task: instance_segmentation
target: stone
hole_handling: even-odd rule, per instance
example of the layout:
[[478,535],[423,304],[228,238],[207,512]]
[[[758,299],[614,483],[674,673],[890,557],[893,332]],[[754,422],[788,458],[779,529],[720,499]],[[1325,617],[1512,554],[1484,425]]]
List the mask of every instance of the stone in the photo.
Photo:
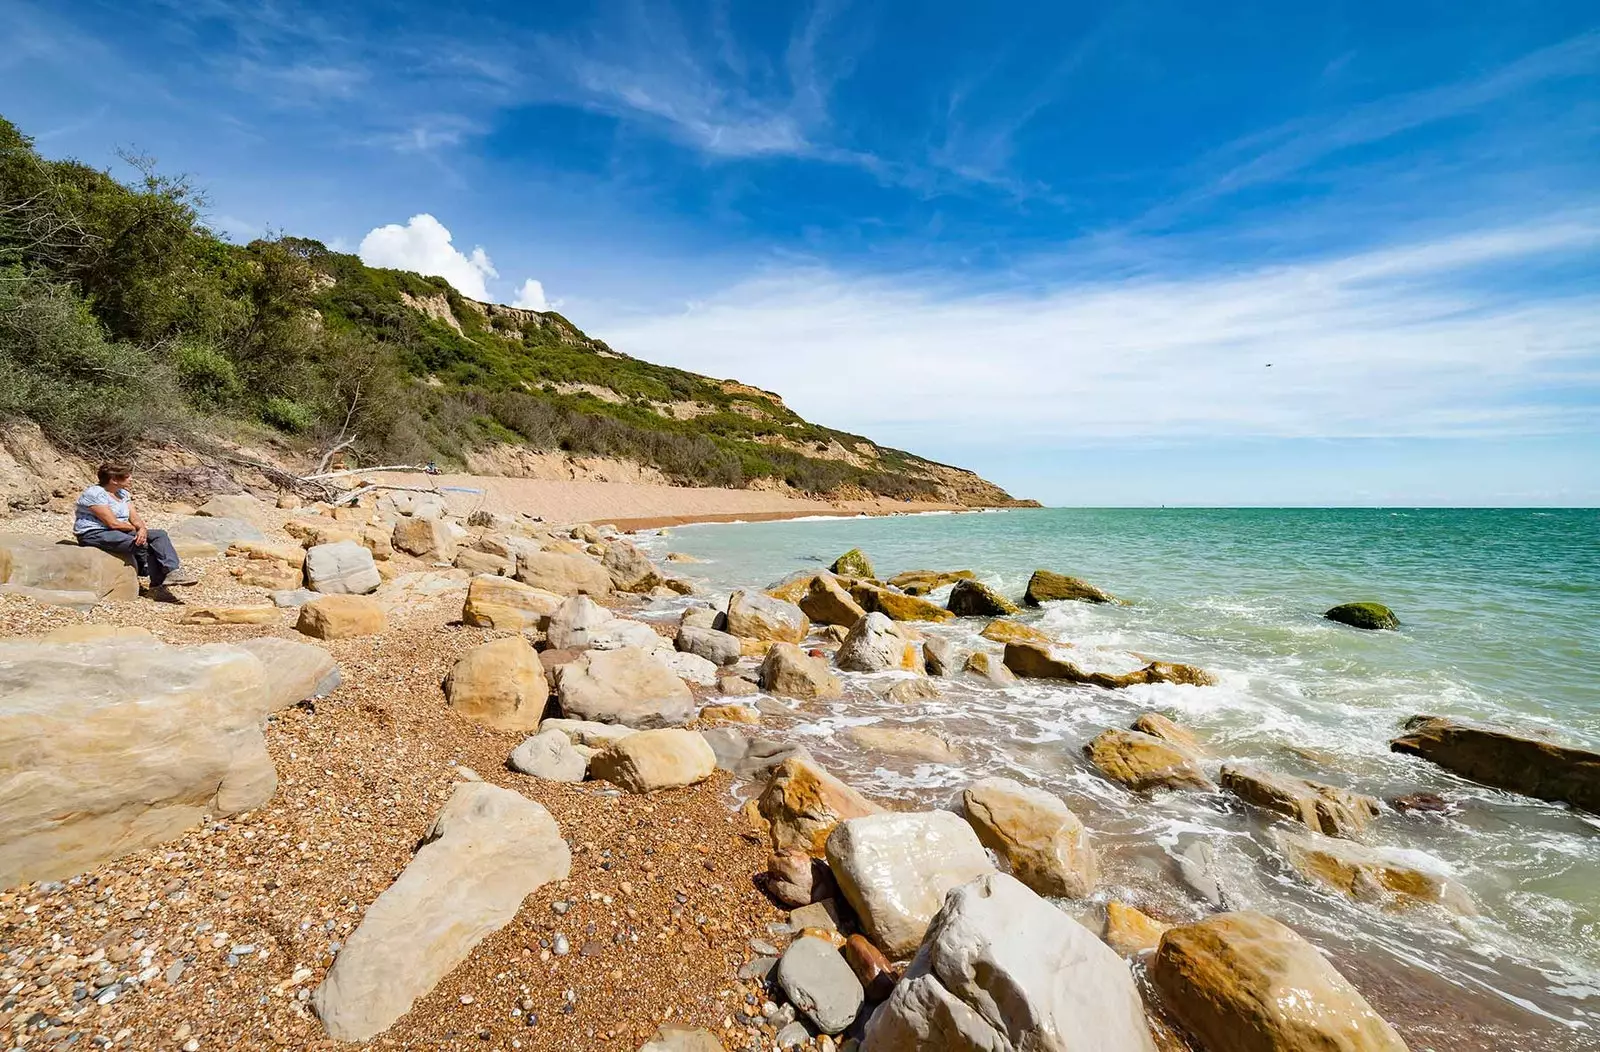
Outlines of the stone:
[[501,576],[477,575],[470,580],[462,612],[462,623],[472,626],[512,632],[521,632],[536,629],[560,607],[564,600],[562,596]]
[[234,646],[255,655],[263,664],[267,683],[269,711],[277,711],[306,700],[329,695],[341,685],[342,675],[338,664],[327,650],[314,644],[275,637],[261,637],[240,642]]
[[195,511],[195,515],[203,517],[231,518],[261,525],[270,525],[273,518],[267,504],[248,494],[218,494],[211,497]]
[[312,590],[323,593],[364,595],[375,591],[383,583],[370,550],[355,541],[342,541],[334,543],[314,545],[307,550],[305,569],[306,583]]
[[825,571],[820,573],[816,571],[802,570],[790,574],[764,589],[764,593],[770,597],[796,604],[807,594],[811,583],[817,576],[832,576]]
[[805,700],[833,699],[843,696],[843,684],[829,669],[825,659],[809,656],[792,643],[774,643],[767,652],[760,669],[760,680],[762,688],[774,694]]
[[815,857],[823,857],[828,839],[840,821],[879,813],[883,810],[822,768],[807,756],[795,756],[785,760],[775,768],[758,801],[759,814],[768,822],[771,841],[776,852],[803,851]]
[[898,979],[896,971],[881,951],[862,935],[853,933],[847,939],[842,951],[845,961],[851,968],[864,991],[866,1000],[875,1003],[882,1002],[890,996]]
[[707,705],[700,710],[699,717],[702,721],[751,725],[760,724],[762,717],[759,711],[746,705],[739,704]]
[[520,743],[509,756],[508,765],[513,770],[546,780],[565,782],[582,782],[588,770],[588,760],[576,750],[566,734],[557,729],[542,730]]
[[456,555],[452,564],[457,568],[465,570],[470,573],[503,576],[511,574],[515,568],[515,562],[507,557],[473,549],[460,549]]
[[319,593],[303,588],[273,590],[268,596],[275,606],[282,608],[297,608],[317,598]]
[[938,687],[929,679],[922,677],[897,680],[881,695],[885,700],[905,705],[914,704],[921,701],[936,699],[942,696]]
[[737,663],[741,656],[741,645],[737,636],[708,627],[696,627],[686,623],[681,625],[674,641],[677,650],[703,658],[719,666],[729,666]]
[[1359,602],[1339,605],[1328,610],[1322,615],[1325,619],[1359,629],[1372,630],[1395,630],[1401,625],[1396,615],[1386,606],[1373,602]]
[[826,1034],[839,1034],[853,1023],[864,1002],[864,990],[851,967],[831,943],[812,937],[802,937],[795,940],[782,955],[777,968],[778,983],[791,1003],[812,1022],[819,1031]]
[[1172,926],[1151,918],[1138,909],[1115,900],[1106,903],[1106,915],[1101,937],[1108,946],[1121,956],[1131,957],[1156,950],[1162,935]]
[[877,577],[871,561],[860,548],[852,548],[834,561],[829,568],[830,572],[844,578],[872,580]]
[[194,625],[259,625],[277,623],[283,618],[282,611],[275,605],[255,605],[251,606],[203,606],[187,608],[180,623]]
[[926,639],[922,645],[923,666],[929,676],[940,677],[948,676],[957,663],[949,643],[942,639]]
[[372,903],[310,1000],[330,1036],[341,1041],[367,1041],[386,1030],[470,954],[481,941],[514,919],[527,895],[548,882],[567,879],[571,855],[555,821],[542,806],[513,791],[482,782],[466,782],[458,785],[423,838],[423,844],[395,882]]
[[38,641],[48,643],[77,643],[122,640],[133,640],[154,643],[160,642],[149,630],[142,627],[105,624],[77,624],[54,629],[35,637]]
[[304,571],[302,567],[283,562],[250,559],[240,566],[229,569],[242,586],[265,589],[271,592],[301,591],[304,583]]
[[839,668],[849,671],[876,672],[891,670],[922,671],[921,649],[904,630],[882,612],[863,615],[854,623],[834,659]]
[[538,729],[550,693],[543,668],[529,642],[520,634],[486,642],[466,652],[455,664],[444,680],[443,688],[449,707],[469,719],[500,730],[529,731]]
[[1132,730],[1156,737],[1196,757],[1203,755],[1203,750],[1192,733],[1160,713],[1146,711],[1137,717],[1131,726]]
[[868,1022],[860,1052],[1152,1052],[1156,1052],[1140,994],[1127,965],[1089,931],[1010,876],[995,873],[979,877],[952,890],[903,980]]
[[792,908],[802,908],[808,905],[832,898],[838,891],[825,862],[803,851],[788,850],[774,853],[768,860],[767,870],[758,876],[757,881],[776,901]]
[[1016,621],[1002,618],[989,622],[980,633],[981,637],[1001,644],[1020,643],[1032,643],[1047,647],[1054,646],[1056,641],[1053,637],[1042,631]]
[[577,595],[564,601],[550,616],[546,631],[546,636],[549,646],[560,649],[582,649],[592,645],[592,636],[614,619],[615,615],[586,595]]
[[1380,804],[1375,798],[1321,783],[1246,766],[1226,765],[1221,770],[1220,783],[1223,788],[1248,803],[1283,815],[1329,836],[1352,838],[1358,836],[1380,812]]
[[759,684],[741,674],[722,674],[718,680],[718,689],[721,694],[728,697],[747,697],[756,695],[760,693]]
[[589,768],[592,777],[608,781],[631,792],[640,794],[696,784],[710,777],[716,769],[716,757],[711,747],[700,734],[677,727],[640,731],[612,743],[590,759]]
[[291,492],[286,491],[279,494],[276,501],[276,507],[282,510],[292,510],[300,508],[302,504],[301,498],[297,495]]
[[1008,778],[988,778],[975,783],[962,792],[963,811],[982,844],[1005,861],[1012,875],[1040,895],[1069,898],[1086,898],[1099,881],[1099,862],[1082,823],[1060,798],[1042,789],[1026,786]]
[[1406,1052],[1405,1042],[1313,945],[1281,923],[1257,912],[1224,913],[1166,931],[1147,972],[1170,1015],[1210,1052]]
[[358,535],[356,539],[372,553],[375,560],[384,561],[392,558],[394,553],[393,536],[393,527],[381,525],[366,525],[360,527]]
[[1312,884],[1334,890],[1357,901],[1373,904],[1395,912],[1424,905],[1440,905],[1465,917],[1478,913],[1469,893],[1440,861],[1419,851],[1370,847],[1312,832],[1297,834],[1278,830],[1274,838],[1281,853],[1300,876]]
[[816,624],[848,626],[854,625],[865,613],[861,607],[834,578],[819,576],[813,578],[805,596],[799,600],[799,608]]
[[43,592],[86,593],[95,601],[126,601],[139,597],[139,582],[132,561],[100,550],[79,545],[58,543],[51,538],[33,535],[0,534],[0,568],[10,567],[3,580],[14,590],[27,589]]
[[857,913],[863,933],[892,958],[903,958],[914,952],[949,890],[995,870],[971,826],[951,812],[934,811],[910,813],[885,813],[847,819],[839,823],[826,840],[826,858],[841,892]]
[[858,583],[849,592],[864,611],[881,613],[896,621],[919,621],[942,622],[951,620],[956,616],[933,602],[870,584]]
[[413,516],[400,518],[393,526],[392,543],[394,548],[411,555],[446,562],[453,561],[457,553],[457,544],[444,519],[440,518],[421,518]]
[[599,597],[607,596],[612,591],[612,580],[608,571],[596,560],[585,555],[542,551],[520,554],[515,576],[518,581],[563,596],[582,594]]
[[687,683],[708,687],[714,686],[718,682],[719,674],[718,666],[713,662],[694,654],[663,648],[655,652],[658,660],[676,675]]
[[305,635],[321,639],[338,639],[356,636],[381,634],[387,627],[387,615],[382,605],[365,596],[335,594],[322,596],[301,606],[295,629]]
[[1199,769],[1189,754],[1160,739],[1138,732],[1111,729],[1103,732],[1085,746],[1085,753],[1097,769],[1108,778],[1137,791],[1190,789],[1213,790],[1217,787]]
[[1423,758],[1467,779],[1499,789],[1547,801],[1565,803],[1587,812],[1600,814],[1600,752],[1558,743],[1495,727],[1430,716],[1416,716],[1404,725],[1407,733],[1391,742],[1391,751]]
[[670,1024],[663,1024],[649,1042],[642,1046],[638,1052],[723,1052],[724,1046],[711,1032],[701,1028],[688,1028]]
[[308,549],[317,545],[345,542],[360,543],[360,534],[358,529],[348,524],[339,524],[325,520],[292,520],[283,525],[284,532],[302,541],[303,546]]
[[1119,602],[1116,597],[1089,583],[1077,578],[1039,569],[1031,576],[1023,600],[1029,606],[1038,606],[1045,602],[1063,600],[1071,600],[1102,604]]
[[1017,679],[1016,675],[1005,666],[1000,656],[988,652],[978,651],[968,656],[962,670],[979,676],[993,683],[1000,684],[1014,683]]
[[995,617],[1014,614],[1019,611],[1018,605],[1001,595],[993,589],[975,580],[961,580],[956,583],[947,601],[947,609],[957,616],[978,616]]
[[688,553],[678,552],[667,552],[663,559],[670,563],[689,564],[695,564],[705,561]]
[[241,648],[223,645],[169,647],[148,639],[111,638],[78,643],[53,643],[30,639],[0,642],[0,781],[6,802],[0,809],[0,891],[29,881],[63,879],[139,849],[171,840],[209,815],[222,816],[264,805],[276,790],[276,772],[266,750],[260,723],[274,703],[261,660]]
[[1188,665],[1154,661],[1135,671],[1118,674],[1085,671],[1074,663],[1056,656],[1049,647],[1026,643],[1007,643],[1003,663],[1020,677],[1050,679],[1114,689],[1130,686],[1163,683],[1196,686],[1215,685],[1215,678],[1205,671]]
[[909,595],[923,596],[944,586],[953,584],[961,580],[974,578],[975,574],[970,570],[943,571],[925,570],[912,570],[900,573],[889,579],[887,584]]
[[874,726],[853,726],[845,730],[844,736],[857,745],[868,750],[887,753],[935,763],[951,764],[957,762],[959,755],[947,741],[935,734],[910,728]]
[[631,646],[613,650],[590,650],[556,671],[557,692],[564,715],[605,723],[619,723],[638,728],[682,725],[692,719],[696,711],[693,695],[683,681],[649,651]]
[[174,543],[195,543],[210,546],[220,552],[238,543],[244,542],[266,544],[265,534],[256,522],[237,517],[203,517],[198,515],[180,518],[174,521],[167,531]]
[[809,619],[797,605],[761,593],[740,590],[733,593],[729,600],[727,615],[727,632],[742,638],[797,644],[804,640],[810,628]]
[[726,620],[726,613],[708,606],[699,605],[686,608],[680,616],[680,627],[687,627],[711,629],[725,632]]
[[541,733],[546,730],[557,730],[564,734],[573,744],[598,749],[637,732],[634,728],[613,724],[562,718],[552,718],[541,722]]
[[601,561],[603,566],[611,576],[613,586],[620,591],[640,593],[647,592],[663,582],[663,577],[645,554],[632,544],[619,539],[611,543]]

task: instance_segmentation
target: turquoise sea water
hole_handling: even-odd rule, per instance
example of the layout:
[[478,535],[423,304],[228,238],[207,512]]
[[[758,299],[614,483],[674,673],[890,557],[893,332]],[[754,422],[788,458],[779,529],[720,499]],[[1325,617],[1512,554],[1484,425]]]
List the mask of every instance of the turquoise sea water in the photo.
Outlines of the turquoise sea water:
[[[1201,863],[1230,905],[1264,908],[1316,938],[1389,1014],[1406,1019],[1413,1048],[1600,1049],[1600,819],[1479,787],[1386,748],[1407,716],[1430,713],[1515,723],[1598,748],[1600,740],[1600,510],[1071,509],[688,527],[649,542],[656,552],[683,551],[706,561],[688,568],[714,593],[764,584],[859,545],[872,557],[881,578],[909,568],[965,569],[1015,597],[1039,566],[1083,577],[1131,601],[1125,607],[1061,603],[1022,616],[1073,648],[1073,658],[1089,668],[1133,669],[1147,657],[1196,663],[1220,677],[1215,688],[1156,686],[1117,691],[1027,683],[1004,688],[953,679],[942,698],[908,707],[879,700],[871,692],[894,674],[850,677],[846,700],[799,708],[785,730],[870,793],[942,806],[973,777],[1001,773],[1060,792],[1094,832],[1108,873],[1100,898],[1122,897],[1169,918],[1197,917],[1214,908],[1183,874]],[[1198,732],[1214,763],[1246,762],[1387,796],[1419,791],[1440,792],[1457,805],[1448,816],[1384,815],[1369,840],[1452,875],[1477,901],[1477,917],[1430,911],[1396,914],[1312,890],[1280,862],[1272,825],[1226,798],[1203,793],[1138,797],[1100,779],[1082,759],[1081,746],[1105,727],[1126,726],[1143,709],[1161,710]],[[959,763],[936,764],[862,751],[842,735],[847,727],[870,722],[941,733],[958,748]],[[1325,622],[1318,615],[1335,603],[1365,599],[1390,605],[1404,622],[1400,632],[1360,632]],[[973,620],[930,629],[964,649],[988,648]]]

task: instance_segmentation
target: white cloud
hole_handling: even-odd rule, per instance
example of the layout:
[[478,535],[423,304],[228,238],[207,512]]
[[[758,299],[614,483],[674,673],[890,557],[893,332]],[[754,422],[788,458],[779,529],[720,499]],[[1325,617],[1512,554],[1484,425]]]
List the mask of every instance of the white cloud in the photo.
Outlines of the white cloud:
[[358,253],[363,262],[371,266],[410,270],[424,275],[443,277],[463,295],[476,300],[487,301],[490,297],[484,279],[499,277],[483,247],[476,247],[466,256],[453,245],[451,232],[429,213],[412,216],[405,226],[391,224],[373,229],[362,240]]
[[527,278],[511,303],[513,307],[543,312],[551,309],[549,305],[541,282],[532,278]]
[[742,283],[680,313],[613,323],[599,335],[632,355],[772,388],[810,418],[896,441],[981,443],[985,438],[1028,437],[1064,443],[1197,437],[1402,437],[1546,433],[1593,426],[1591,405],[1600,393],[1600,295],[1588,288],[1565,296],[1544,292],[1525,270],[1540,261],[1593,257],[1600,248],[1600,216],[1584,216],[1284,266],[1189,277],[1067,284],[1042,294],[977,294],[935,282],[860,278],[825,270],[779,272]]

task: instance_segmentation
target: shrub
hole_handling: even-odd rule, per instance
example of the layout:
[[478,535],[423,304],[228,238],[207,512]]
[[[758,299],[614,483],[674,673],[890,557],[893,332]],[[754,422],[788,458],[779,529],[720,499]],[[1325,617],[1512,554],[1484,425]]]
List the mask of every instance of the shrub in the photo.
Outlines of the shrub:
[[233,361],[208,342],[192,339],[179,340],[172,353],[170,361],[180,386],[193,402],[204,408],[221,409],[232,403],[241,394],[241,385]]
[[290,433],[302,433],[310,430],[316,422],[316,416],[311,409],[293,400],[280,396],[274,396],[267,399],[262,406],[261,417],[268,424],[282,431]]

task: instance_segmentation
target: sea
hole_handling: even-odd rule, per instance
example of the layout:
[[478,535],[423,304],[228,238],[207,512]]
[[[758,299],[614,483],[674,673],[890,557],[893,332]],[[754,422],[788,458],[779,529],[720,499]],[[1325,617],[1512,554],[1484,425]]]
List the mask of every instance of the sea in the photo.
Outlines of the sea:
[[[911,807],[957,807],[961,788],[979,777],[1004,775],[1058,793],[1089,827],[1105,873],[1094,900],[1120,899],[1168,921],[1196,920],[1220,908],[1267,911],[1312,939],[1407,1036],[1413,1050],[1600,1050],[1600,817],[1478,786],[1387,747],[1409,717],[1424,713],[1497,722],[1600,749],[1600,510],[1428,509],[1035,509],[679,527],[645,540],[654,555],[682,552],[702,561],[672,565],[716,597],[826,565],[850,547],[864,549],[882,579],[909,569],[968,570],[1014,599],[1037,567],[1081,577],[1127,600],[1120,606],[1060,602],[1019,616],[1059,640],[1082,667],[1124,671],[1156,659],[1196,664],[1217,676],[1216,687],[1153,685],[1114,690],[1035,682],[998,686],[960,675],[941,681],[941,697],[905,706],[875,696],[900,673],[848,674],[844,700],[793,705],[768,731],[803,742],[821,762],[867,794]],[[1384,812],[1366,839],[1456,880],[1476,904],[1471,916],[1435,907],[1398,911],[1314,888],[1297,877],[1275,847],[1275,822],[1221,793],[1133,793],[1100,777],[1085,760],[1082,746],[1105,728],[1126,727],[1144,710],[1163,712],[1197,734],[1213,774],[1220,763],[1250,764],[1358,790],[1383,799],[1421,792],[1439,794],[1451,804],[1446,813]],[[938,763],[861,749],[841,733],[861,723],[911,727],[943,736],[959,759]],[[1382,601],[1401,618],[1399,631],[1361,632],[1321,618],[1333,604]],[[1001,648],[978,637],[983,618],[919,627],[964,651]]]

